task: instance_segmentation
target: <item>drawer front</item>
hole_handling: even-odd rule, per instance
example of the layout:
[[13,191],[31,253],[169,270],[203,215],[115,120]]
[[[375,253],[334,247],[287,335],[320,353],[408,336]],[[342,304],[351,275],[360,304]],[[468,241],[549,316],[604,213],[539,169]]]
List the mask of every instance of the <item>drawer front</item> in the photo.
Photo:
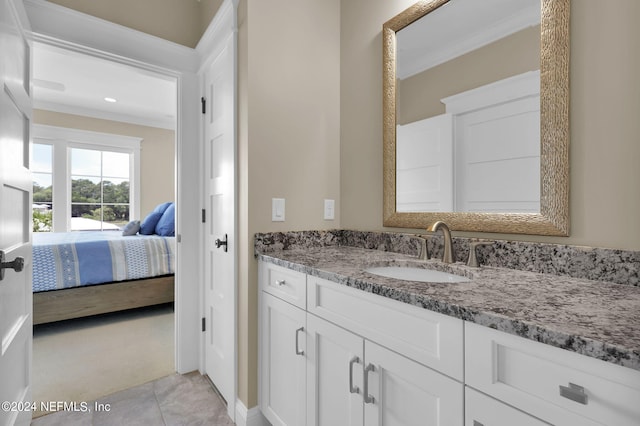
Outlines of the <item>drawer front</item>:
[[472,389],[465,386],[465,426],[548,426],[548,423],[542,421],[523,412]]
[[465,352],[466,384],[550,423],[557,425],[593,425],[600,424],[620,426],[627,425],[638,426],[640,419],[640,371],[623,367],[474,324],[465,323]]
[[428,310],[342,285],[316,277],[308,276],[308,311],[418,362],[441,372],[460,381],[463,381],[463,351],[460,344],[463,339],[463,324],[462,320],[436,313]]
[[262,290],[303,309],[306,309],[306,274],[265,262],[260,262],[260,281]]

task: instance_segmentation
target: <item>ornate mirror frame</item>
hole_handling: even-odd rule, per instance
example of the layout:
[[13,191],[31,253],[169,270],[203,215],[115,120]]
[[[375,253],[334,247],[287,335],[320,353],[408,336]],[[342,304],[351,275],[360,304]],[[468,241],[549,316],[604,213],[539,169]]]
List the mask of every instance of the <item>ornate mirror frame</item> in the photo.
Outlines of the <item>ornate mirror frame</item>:
[[452,230],[465,231],[565,236],[569,235],[569,27],[570,0],[541,0],[540,117],[541,152],[540,157],[540,181],[541,188],[540,213],[496,213],[440,212],[406,213],[396,212],[396,32],[451,0],[422,0],[383,24],[383,211],[383,225],[389,227],[426,228],[437,220],[444,220]]

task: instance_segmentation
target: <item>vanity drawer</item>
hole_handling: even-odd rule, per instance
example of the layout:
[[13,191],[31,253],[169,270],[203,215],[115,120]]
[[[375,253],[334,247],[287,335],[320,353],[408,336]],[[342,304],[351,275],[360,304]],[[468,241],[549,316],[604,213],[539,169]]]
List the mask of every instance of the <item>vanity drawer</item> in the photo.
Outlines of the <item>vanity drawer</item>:
[[306,309],[306,274],[265,262],[260,262],[260,272],[261,276],[259,280],[261,284],[262,290],[273,295],[302,309]]
[[465,387],[465,426],[548,426],[548,423],[542,421],[521,411],[516,409],[468,387]]
[[455,318],[433,312],[428,310],[312,276],[308,276],[308,292],[307,311],[316,315],[351,331],[367,339],[460,381],[463,381],[463,350],[460,344],[463,340],[463,321]]
[[627,368],[599,360],[471,323],[465,323],[465,380],[466,384],[543,420],[556,425],[594,425],[637,426],[640,422],[640,371]]

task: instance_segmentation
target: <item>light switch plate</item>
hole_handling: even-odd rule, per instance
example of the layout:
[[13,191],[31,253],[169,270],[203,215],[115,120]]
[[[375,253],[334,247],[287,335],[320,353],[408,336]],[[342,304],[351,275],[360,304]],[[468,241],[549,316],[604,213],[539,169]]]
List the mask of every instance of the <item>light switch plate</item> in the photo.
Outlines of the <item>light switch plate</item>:
[[335,218],[335,200],[329,199],[325,199],[324,202],[324,219],[327,220],[334,220]]
[[272,222],[285,222],[285,199],[281,198],[272,198]]

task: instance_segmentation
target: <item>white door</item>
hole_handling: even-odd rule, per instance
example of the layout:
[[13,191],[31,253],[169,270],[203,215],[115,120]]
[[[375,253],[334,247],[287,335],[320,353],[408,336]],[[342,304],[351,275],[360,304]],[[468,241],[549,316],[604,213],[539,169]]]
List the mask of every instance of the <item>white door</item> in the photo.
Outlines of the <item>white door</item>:
[[4,276],[0,283],[0,401],[3,405],[0,411],[0,425],[27,425],[31,419],[31,413],[28,409],[31,402],[32,304],[31,281],[31,214],[32,180],[29,168],[29,151],[31,111],[30,86],[30,66],[31,48],[17,14],[16,7],[21,7],[21,3],[10,0],[0,0],[0,204],[0,248],[6,257],[5,262],[11,262],[22,257],[24,264],[22,268],[16,263],[11,264],[15,269],[3,268]]
[[397,126],[396,145],[396,208],[397,212],[453,211],[453,119],[451,113],[437,116]]
[[229,415],[233,418],[235,410],[235,328],[236,250],[235,225],[235,158],[233,64],[233,52],[230,37],[229,41],[205,72],[204,81],[206,106],[205,113],[204,138],[205,208],[205,269],[204,310],[205,324],[204,365],[205,371],[227,402]]
[[362,372],[364,359],[363,355],[364,343],[362,338],[313,315],[309,314],[307,318],[307,426],[359,426],[363,424]]
[[261,372],[260,383],[261,389],[260,410],[273,426],[299,426],[305,424],[306,402],[306,333],[305,329],[307,312],[269,294],[263,292],[261,311]]
[[365,340],[365,359],[366,363],[364,383],[365,401],[365,425],[406,426],[463,426],[463,384],[387,349]]

